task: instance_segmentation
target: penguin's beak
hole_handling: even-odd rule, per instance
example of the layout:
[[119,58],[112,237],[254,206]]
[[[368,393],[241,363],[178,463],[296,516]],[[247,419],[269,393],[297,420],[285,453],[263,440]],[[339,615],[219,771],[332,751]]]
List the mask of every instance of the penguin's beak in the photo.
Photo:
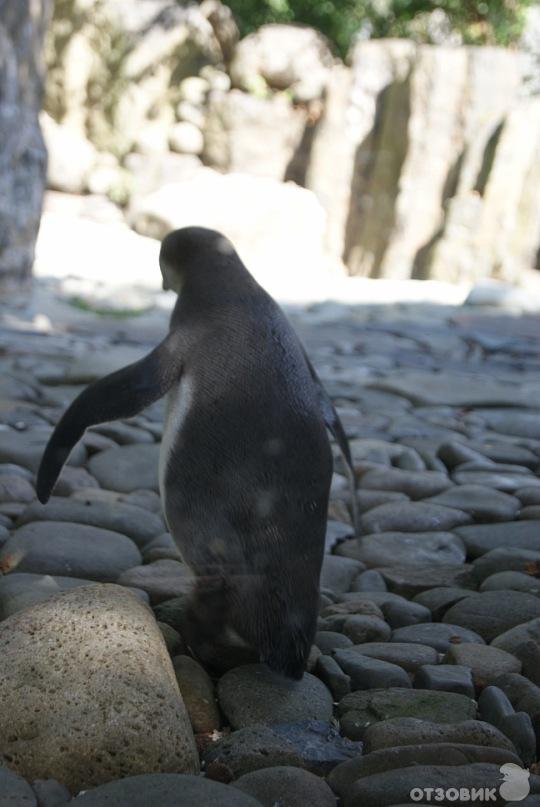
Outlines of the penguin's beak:
[[168,285],[165,279],[166,278],[163,278],[162,285],[163,290],[165,291],[169,290],[170,287]]

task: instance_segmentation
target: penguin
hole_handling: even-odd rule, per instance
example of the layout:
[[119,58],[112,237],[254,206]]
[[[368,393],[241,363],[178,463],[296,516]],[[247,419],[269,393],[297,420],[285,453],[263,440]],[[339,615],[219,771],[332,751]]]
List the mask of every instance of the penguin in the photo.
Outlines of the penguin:
[[46,504],[70,452],[89,426],[135,415],[167,394],[165,423],[159,458],[159,485],[166,524],[196,580],[189,616],[215,641],[230,627],[273,671],[294,679],[302,678],[315,633],[333,459],[327,429],[334,435],[352,475],[351,457],[343,426],[304,349],[280,307],[250,274],[229,240],[214,230],[189,226],[169,233],[162,242],[159,260],[164,288],[178,293],[166,338],[144,358],[89,385],[70,405],[58,423],[44,451],[37,477],[37,496]]

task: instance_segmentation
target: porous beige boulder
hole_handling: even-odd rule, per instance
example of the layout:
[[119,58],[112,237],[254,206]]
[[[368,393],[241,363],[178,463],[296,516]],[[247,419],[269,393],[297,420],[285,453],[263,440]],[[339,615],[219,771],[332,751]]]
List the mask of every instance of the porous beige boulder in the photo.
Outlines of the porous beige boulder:
[[158,772],[194,773],[198,771],[198,759],[191,727],[164,641],[151,612],[134,594],[116,585],[93,585],[69,591],[12,616],[0,623],[0,654],[2,658],[2,674],[0,678],[0,759],[12,769],[29,780],[54,778],[63,783],[74,793],[121,777]]

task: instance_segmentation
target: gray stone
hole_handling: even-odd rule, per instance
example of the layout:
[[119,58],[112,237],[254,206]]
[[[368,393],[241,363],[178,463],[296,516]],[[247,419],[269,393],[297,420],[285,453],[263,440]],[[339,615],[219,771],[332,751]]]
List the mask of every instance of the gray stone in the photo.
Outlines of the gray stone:
[[61,497],[68,497],[78,491],[94,490],[99,489],[98,481],[83,468],[78,468],[67,465],[65,465],[55,487],[55,495]]
[[340,764],[329,774],[328,781],[333,790],[342,798],[346,800],[352,785],[359,779],[375,774],[416,765],[435,765],[444,760],[445,765],[463,765],[479,763],[491,763],[499,766],[507,762],[522,765],[519,757],[510,751],[499,748],[487,747],[461,743],[441,743],[434,744],[399,746],[392,748],[383,748],[352,760]]
[[75,522],[118,532],[128,536],[141,548],[148,542],[163,532],[163,522],[159,517],[139,507],[119,502],[111,502],[97,501],[90,498],[80,500],[52,497],[45,506],[35,501],[23,512],[18,521],[19,525],[40,521]]
[[532,575],[516,571],[504,571],[488,576],[482,583],[479,591],[511,590],[540,595],[540,580]]
[[339,700],[351,691],[351,681],[350,676],[346,674],[337,662],[332,656],[321,654],[317,659],[313,672],[328,687],[335,701]]
[[525,573],[534,572],[540,563],[540,552],[520,549],[501,548],[492,550],[476,560],[472,565],[472,573],[475,580],[481,582],[485,579],[498,572],[515,571]]
[[494,647],[480,644],[465,643],[451,645],[442,661],[446,664],[464,665],[470,669],[476,687],[480,689],[493,683],[502,673],[521,671],[521,662],[514,656],[504,651]]
[[[523,668],[523,675],[533,682],[536,686],[540,686],[540,645],[532,641],[528,641],[518,647],[516,651],[517,659],[517,668],[511,669],[509,664],[507,669],[503,670],[499,670],[499,673],[506,672],[521,672],[521,664]],[[515,658],[509,654],[506,654],[511,658]],[[500,652],[505,652],[498,649],[496,649]]]
[[358,489],[356,493],[358,508],[360,513],[365,513],[377,506],[390,503],[405,502],[409,501],[409,497],[402,493],[384,490],[383,491],[364,489]]
[[362,515],[361,522],[362,531],[366,534],[396,531],[409,532],[447,531],[469,523],[472,518],[466,513],[458,509],[422,502],[398,502],[385,504],[373,508],[366,513]]
[[[438,803],[446,806],[456,804],[453,792],[459,792],[459,788],[476,789],[491,789],[495,797],[491,804],[502,807],[506,802],[498,792],[497,783],[501,781],[499,766],[495,764],[481,763],[451,766],[445,765],[420,765],[374,774],[358,780],[351,786],[346,803],[347,807],[363,807],[366,803],[373,807],[386,807],[390,805],[404,804],[410,796],[412,790],[421,784],[422,788],[440,789],[443,795]],[[449,797],[443,796],[447,792],[451,793]]]
[[503,463],[516,464],[535,469],[538,464],[538,459],[534,452],[522,445],[518,445],[514,442],[502,442],[502,438],[491,437],[486,441],[471,441],[470,446],[486,457],[497,463]]
[[396,746],[414,746],[418,744],[435,745],[450,743],[470,744],[481,747],[500,748],[507,751],[516,752],[512,742],[498,729],[490,723],[472,719],[467,719],[460,722],[443,722],[437,723],[429,719],[419,719],[415,717],[397,717],[377,722],[367,728],[365,732],[365,741],[366,753],[370,753]]
[[474,699],[475,689],[472,677],[471,670],[467,667],[455,664],[455,665],[444,664],[426,665],[420,668],[415,675],[414,684],[415,688],[433,690],[439,690],[458,693]]
[[515,591],[489,591],[491,592],[475,593],[452,606],[446,613],[444,617],[444,622],[462,626],[476,632],[488,642],[510,629],[532,619],[540,617],[540,599],[535,596]]
[[[476,485],[494,488],[500,491],[511,493],[526,485],[531,485],[535,484],[535,477],[526,476],[520,473],[507,473],[485,470],[467,470],[454,473],[453,479],[456,484],[461,485]],[[540,485],[540,480],[537,480],[539,485]]]
[[351,690],[380,688],[381,687],[399,687],[406,688],[412,686],[409,677],[401,666],[376,658],[370,657],[359,652],[354,648],[344,649],[334,651],[333,655],[339,665],[350,678]]
[[0,474],[0,502],[29,502],[33,500],[36,494],[32,485],[25,479],[16,475]]
[[426,502],[456,508],[468,513],[477,520],[494,522],[501,521],[508,521],[515,518],[520,506],[520,502],[518,498],[487,487],[476,485],[458,485],[426,500]]
[[65,786],[53,779],[41,779],[32,782],[32,788],[37,797],[38,807],[62,807],[66,804],[71,801],[71,795]]
[[384,620],[376,616],[352,615],[345,620],[342,628],[344,635],[348,637],[354,644],[360,644],[364,642],[379,641],[384,641],[389,639],[391,634],[391,628]]
[[512,385],[494,378],[466,373],[447,371],[443,374],[435,373],[425,370],[405,370],[394,372],[390,377],[370,383],[370,387],[402,395],[417,405],[447,405],[461,407],[492,406],[496,405],[512,407],[534,405],[534,392],[523,389],[517,389]]
[[333,650],[338,649],[346,648],[353,645],[352,641],[347,637],[340,633],[332,631],[318,631],[315,636],[314,642],[319,648],[323,654],[330,654]]
[[495,647],[515,655],[516,652],[521,645],[529,641],[540,643],[540,619],[536,618],[512,628],[505,632],[498,635],[491,643]]
[[445,612],[450,606],[467,596],[471,593],[470,589],[449,587],[435,587],[422,592],[418,594],[414,597],[414,602],[422,605],[428,608],[432,614],[433,619],[437,621],[441,619]]
[[248,795],[232,789],[221,783],[195,776],[167,773],[149,774],[124,778],[117,781],[113,781],[80,795],[78,799],[82,807],[124,807],[128,804],[132,807],[147,807],[152,804],[160,807],[191,807],[195,804],[203,804],[207,807],[260,807],[260,802]]
[[440,446],[437,453],[439,458],[443,461],[446,466],[451,469],[465,462],[472,461],[484,461],[484,455],[472,448],[467,444],[455,441],[450,441],[441,445]]
[[89,470],[102,486],[107,489],[128,493],[141,488],[147,488],[158,491],[158,467],[159,445],[154,444],[150,445],[139,444],[137,445],[129,445],[107,450],[94,455],[88,461]]
[[91,584],[91,580],[58,576],[42,575],[26,573],[11,573],[0,578],[0,621],[12,614],[48,599],[58,594],[62,591]]
[[413,643],[383,642],[370,642],[359,645],[355,645],[350,649],[360,654],[385,661],[402,668],[409,673],[413,673],[420,667],[426,664],[436,664],[438,659],[438,653],[434,648]]
[[395,642],[415,643],[429,646],[443,653],[447,651],[451,644],[458,644],[466,642],[475,643],[483,643],[482,637],[477,633],[462,626],[452,624],[432,623],[423,623],[415,625],[408,626],[394,630],[390,641]]
[[[526,766],[530,766],[536,757],[536,740],[535,731],[531,719],[532,713],[523,711],[515,712],[512,704],[503,690],[496,686],[488,686],[482,690],[478,702],[479,709],[482,719],[490,722],[506,735],[512,742]],[[512,678],[521,679],[521,675],[507,674],[500,678]],[[528,684],[527,679],[522,679]],[[535,693],[538,688],[534,687]]]
[[351,587],[351,591],[359,592],[368,591],[386,591],[387,589],[383,576],[376,570],[370,569],[359,574],[355,579]]
[[[165,642],[169,655],[173,656],[185,652],[185,648],[183,640],[179,632],[166,623],[162,623],[158,619],[157,623]],[[144,594],[148,596],[145,591]]]
[[202,666],[192,658],[186,655],[176,655],[173,659],[173,665],[176,677],[191,723],[193,730],[196,734],[201,733],[210,733],[220,729],[221,722],[215,698],[214,686],[210,678]]
[[273,673],[264,665],[254,664],[232,669],[220,679],[218,687],[218,697],[220,706],[233,728],[241,728],[257,724],[270,724],[306,720],[317,720],[328,721],[332,715],[332,697],[326,686],[316,678],[307,672],[301,681],[290,680]]
[[447,564],[439,563],[433,564],[419,563],[415,565],[382,567],[379,569],[391,591],[408,598],[412,598],[421,592],[436,586],[445,586],[449,587],[466,586],[471,585],[471,566],[467,564]]
[[503,409],[491,408],[489,409],[477,409],[474,414],[481,417],[490,429],[505,435],[512,435],[527,438],[540,439],[540,419],[538,410],[526,411],[521,411],[513,409]]
[[389,490],[403,493],[412,499],[421,499],[435,495],[452,486],[452,482],[446,474],[434,471],[417,471],[403,470],[396,468],[380,469],[374,469],[364,474],[360,481],[360,489]]
[[342,555],[354,550],[354,557],[371,567],[388,566],[392,565],[445,564],[460,563],[465,560],[465,551],[462,541],[451,533],[443,532],[425,532],[421,533],[405,532],[383,532],[373,535],[367,535],[359,539],[353,539],[340,545],[337,550]]
[[287,766],[278,766],[257,771],[244,775],[234,782],[234,786],[257,799],[265,807],[273,807],[277,802],[283,807],[297,807],[300,803],[308,804],[312,807],[335,807],[336,802],[335,797],[327,784],[321,779],[313,774],[301,769]]
[[152,604],[157,604],[169,599],[191,592],[195,577],[186,565],[177,561],[163,558],[141,566],[133,566],[119,576],[117,581],[120,585],[139,588],[147,592]]
[[38,807],[38,803],[34,792],[28,783],[23,778],[13,771],[6,767],[0,768],[0,804],[10,807]]
[[499,688],[502,690],[510,701],[513,708],[526,713],[532,718],[537,729],[540,721],[540,689],[532,682],[524,676],[514,673],[503,673],[497,680],[497,685],[491,689],[497,690]]
[[27,524],[16,530],[0,550],[0,563],[5,563],[21,572],[78,577],[101,581],[114,581],[125,571],[141,562],[140,552],[130,539],[118,533],[90,526],[65,522],[46,521]]
[[540,488],[536,486],[531,487],[524,487],[519,489],[515,492],[515,496],[520,500],[523,506],[535,506],[540,505]]
[[[0,462],[20,465],[35,473],[39,466],[43,452],[50,436],[50,430],[41,429],[26,432],[6,431],[0,432]],[[84,447],[80,442],[73,449],[67,461],[68,463],[77,467],[84,464],[87,455]]]
[[303,767],[302,753],[289,741],[275,732],[273,727],[262,725],[253,725],[224,735],[204,749],[202,755],[202,763],[207,776],[211,779],[228,782],[252,771],[282,765]]
[[357,561],[337,555],[325,555],[323,561],[320,580],[320,587],[327,588],[339,594],[349,591],[352,582],[355,578],[365,567]]
[[431,622],[432,618],[430,610],[424,606],[418,603],[407,601],[401,603],[397,603],[393,602],[385,603],[382,607],[385,620],[392,629],[425,622]]
[[522,520],[534,520],[538,522],[540,519],[540,505],[536,505],[532,506],[524,507],[520,512],[518,517]]
[[136,596],[117,586],[94,585],[71,590],[12,616],[0,624],[0,644],[3,662],[1,695],[5,708],[0,715],[1,754],[10,759],[10,767],[30,779],[54,777],[74,792],[97,785],[116,776],[171,769],[198,772],[198,760],[191,729],[163,640],[150,611]]
[[530,551],[540,551],[540,521],[516,521],[511,523],[475,525],[458,528],[456,531],[466,545],[468,554],[472,557],[476,558],[492,550],[500,548],[516,549],[522,549]]
[[145,429],[127,423],[117,422],[104,424],[94,427],[96,432],[110,438],[119,445],[126,445],[142,443],[151,444],[155,442],[152,434]]
[[476,714],[476,705],[474,701],[460,694],[446,692],[400,688],[390,688],[351,692],[338,703],[338,713],[341,719],[342,732],[349,738],[354,740],[362,738],[367,727],[377,722],[397,717],[414,717],[440,723],[455,723],[474,718]]

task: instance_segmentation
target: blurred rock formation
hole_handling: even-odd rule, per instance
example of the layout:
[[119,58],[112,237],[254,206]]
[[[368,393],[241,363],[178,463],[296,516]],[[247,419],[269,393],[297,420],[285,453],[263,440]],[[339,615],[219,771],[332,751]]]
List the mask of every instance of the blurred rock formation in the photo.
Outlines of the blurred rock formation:
[[[323,243],[327,261],[355,275],[401,279],[413,277],[473,282],[486,276],[512,282],[536,268],[540,239],[540,216],[535,196],[540,172],[540,103],[528,90],[526,58],[521,50],[419,44],[406,40],[359,41],[344,64],[333,55],[325,38],[302,26],[267,25],[241,40],[229,10],[217,0],[180,5],[170,0],[57,0],[47,48],[49,70],[44,127],[50,153],[49,187],[66,192],[104,194],[127,210],[127,220],[145,235],[155,235],[156,221],[177,221],[191,211],[205,211],[201,200],[186,197],[215,186],[216,198],[223,198],[218,172],[250,176],[253,182],[233,181],[231,188],[255,187],[253,211],[266,209],[255,201],[264,196],[267,180],[295,183],[303,189],[305,210],[313,210],[318,199],[316,243]],[[212,226],[221,225],[212,202]],[[235,196],[230,207],[245,205],[245,199]],[[226,229],[229,212],[224,210],[222,227]]]

